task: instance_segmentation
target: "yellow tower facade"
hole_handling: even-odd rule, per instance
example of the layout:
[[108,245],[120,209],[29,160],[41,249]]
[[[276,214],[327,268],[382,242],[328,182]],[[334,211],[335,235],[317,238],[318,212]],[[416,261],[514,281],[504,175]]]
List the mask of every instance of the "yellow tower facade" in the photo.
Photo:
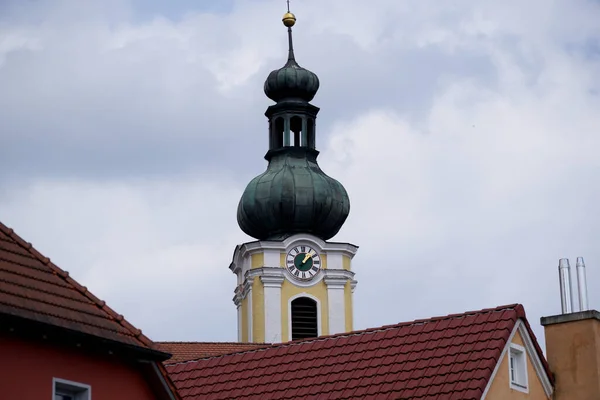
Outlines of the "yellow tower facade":
[[234,299],[238,314],[238,340],[242,342],[274,343],[351,331],[353,327],[353,293],[356,283],[351,267],[352,260],[357,251],[358,247],[348,243],[327,242],[315,236],[304,234],[296,234],[282,241],[253,241],[236,247],[230,269],[236,274],[238,283]]
[[245,190],[238,205],[237,220],[241,229],[256,240],[236,247],[230,269],[238,276],[234,299],[238,312],[238,339],[243,342],[278,342],[309,338],[349,331],[353,329],[353,293],[356,283],[350,264],[358,248],[352,244],[329,241],[338,233],[348,216],[350,208],[349,196],[342,184],[322,171],[317,162],[318,152],[316,148],[316,120],[319,108],[310,103],[319,89],[319,80],[316,74],[300,66],[295,59],[292,38],[292,28],[297,20],[289,10],[282,18],[288,32],[288,59],[284,66],[269,73],[264,85],[265,94],[276,103],[269,106],[265,114],[269,121],[268,142],[270,146],[264,158],[268,161],[267,170],[250,181]]

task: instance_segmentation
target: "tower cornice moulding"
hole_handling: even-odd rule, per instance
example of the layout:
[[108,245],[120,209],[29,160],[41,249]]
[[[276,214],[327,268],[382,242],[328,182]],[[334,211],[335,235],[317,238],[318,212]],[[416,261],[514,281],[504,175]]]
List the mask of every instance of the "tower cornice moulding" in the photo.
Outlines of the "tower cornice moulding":
[[264,275],[260,277],[260,278],[263,283],[264,287],[269,287],[280,288],[285,280],[283,276],[274,276]]

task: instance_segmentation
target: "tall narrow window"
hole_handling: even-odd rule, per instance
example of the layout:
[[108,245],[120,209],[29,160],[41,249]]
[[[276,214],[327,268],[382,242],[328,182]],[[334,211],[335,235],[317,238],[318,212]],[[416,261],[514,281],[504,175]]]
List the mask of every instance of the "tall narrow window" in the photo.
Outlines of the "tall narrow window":
[[274,124],[274,128],[272,132],[272,136],[273,140],[272,142],[273,146],[272,149],[278,149],[282,147],[283,147],[283,142],[284,142],[283,138],[284,134],[284,119],[280,117],[275,119]]
[[521,346],[511,342],[509,349],[508,356],[510,384],[510,387],[517,390],[527,392],[528,388],[527,365],[526,350]]
[[300,297],[292,301],[291,307],[292,340],[293,340],[317,337],[318,335],[317,304],[315,300],[305,297]]
[[297,147],[301,146],[302,124],[302,120],[299,116],[295,116],[290,119],[290,128],[293,133],[293,146]]

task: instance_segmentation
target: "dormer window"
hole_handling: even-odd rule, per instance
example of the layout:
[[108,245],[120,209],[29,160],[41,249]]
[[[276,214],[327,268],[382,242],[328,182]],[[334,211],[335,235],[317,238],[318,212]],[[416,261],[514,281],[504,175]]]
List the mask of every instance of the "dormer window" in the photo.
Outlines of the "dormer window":
[[526,351],[524,347],[514,343],[511,343],[509,349],[508,356],[510,388],[524,392],[528,392],[527,362]]

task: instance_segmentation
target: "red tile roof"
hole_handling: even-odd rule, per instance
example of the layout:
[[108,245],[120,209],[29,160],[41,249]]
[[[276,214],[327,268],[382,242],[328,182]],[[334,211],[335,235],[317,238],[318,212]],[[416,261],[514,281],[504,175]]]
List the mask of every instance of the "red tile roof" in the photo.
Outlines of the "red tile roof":
[[140,348],[152,349],[155,344],[137,329],[95,296],[69,276],[68,272],[63,271],[21,238],[11,229],[0,223],[0,315],[8,315],[35,321]]
[[[414,399],[480,399],[518,318],[526,321],[522,305],[510,305],[501,307],[411,322],[308,340],[285,343],[265,348],[195,361],[168,365],[167,369],[183,400],[196,399],[291,399],[300,398],[355,399],[377,398]],[[526,323],[534,342],[535,337]],[[544,358],[536,343],[538,354]]]
[[211,342],[156,342],[156,345],[159,350],[172,354],[172,357],[163,363],[169,364],[223,355],[238,352],[267,347],[271,344],[251,343]]

